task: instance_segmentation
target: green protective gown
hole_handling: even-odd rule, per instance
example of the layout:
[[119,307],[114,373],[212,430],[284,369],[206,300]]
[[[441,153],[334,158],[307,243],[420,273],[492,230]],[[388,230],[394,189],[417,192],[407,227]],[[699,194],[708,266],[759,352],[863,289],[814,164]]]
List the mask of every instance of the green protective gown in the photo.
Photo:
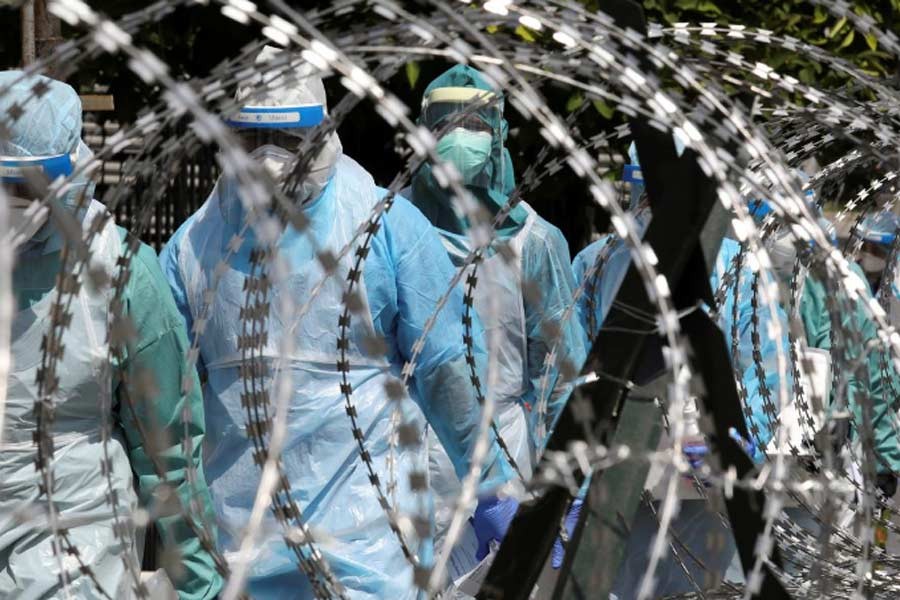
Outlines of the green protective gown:
[[[160,510],[180,503],[153,501],[161,486],[151,456],[184,505],[194,504],[211,524],[211,502],[200,461],[204,430],[203,403],[195,372],[185,372],[187,341],[183,323],[153,251],[137,242],[122,296],[116,299],[113,286],[98,286],[81,270],[63,311],[67,325],[59,341],[58,359],[49,372],[43,350],[53,311],[58,310],[54,290],[59,273],[75,273],[70,262],[62,266],[63,237],[55,226],[43,225],[16,249],[12,283],[16,305],[10,329],[10,366],[6,379],[5,416],[0,444],[0,598],[61,598],[61,570],[65,571],[71,598],[104,598],[131,598],[135,583],[125,566],[138,570],[136,547],[123,541],[133,539],[133,516],[140,496],[160,534],[164,549],[178,554],[168,573],[182,599],[214,598],[223,584],[189,525],[173,510]],[[18,71],[0,71],[0,114],[18,114],[6,123],[0,139],[0,155],[25,159],[44,159],[67,155],[76,163],[87,164],[93,153],[82,140],[82,106],[77,91],[63,82]],[[48,394],[54,416],[48,424],[53,443],[51,500],[62,529],[78,555],[57,552],[43,476],[36,468],[35,435],[39,421],[33,408],[41,393]],[[125,233],[106,218],[90,247],[91,271],[103,274],[108,282],[117,281]],[[85,227],[106,210],[93,198],[93,185],[86,169],[76,169],[68,180],[61,201]],[[110,360],[109,341],[122,331],[109,325],[114,299],[122,302],[133,333],[130,350],[120,359]],[[195,486],[188,484],[186,466],[191,463],[198,469]],[[192,392],[182,399],[181,382],[187,376],[193,380]],[[187,434],[193,443],[191,457],[184,456],[181,442]],[[192,427],[186,434],[181,419],[186,410],[192,415]],[[112,427],[111,436],[104,445],[100,430],[104,422]],[[144,446],[137,425],[148,432],[152,450]]]
[[[895,430],[897,419],[892,416],[893,395],[890,384],[886,385],[882,376],[882,359],[886,359],[892,374],[893,370],[889,356],[885,356],[883,346],[877,351],[870,352],[866,360],[870,389],[865,390],[862,381],[854,374],[848,374],[847,384],[854,422],[853,427],[854,433],[862,426],[862,409],[860,403],[852,399],[868,396],[871,400],[874,438],[878,473],[900,472],[900,437]],[[827,288],[819,278],[809,274],[805,282],[799,311],[809,347],[830,351],[832,346],[831,321],[826,303]],[[843,316],[843,326],[860,332],[864,344],[876,338],[877,332],[875,323],[867,317],[863,307],[859,306],[852,313]],[[865,283],[865,275],[857,264],[851,262],[851,267]],[[851,359],[859,355],[860,349],[852,349],[848,354]]]
[[[183,507],[199,506],[211,533],[215,535],[215,515],[203,471],[201,454],[205,428],[202,392],[195,368],[187,373],[186,354],[190,347],[181,315],[177,309],[155,252],[145,244],[141,244],[132,261],[132,273],[124,295],[125,306],[137,332],[133,355],[127,358],[123,366],[133,380],[136,373],[147,372],[157,388],[157,394],[136,406],[137,417],[147,423],[153,423],[164,439],[163,446],[150,451],[143,443],[130,411],[120,409],[121,423],[125,433],[132,469],[136,475],[142,504],[149,505],[155,488],[161,482],[151,462],[154,456],[164,464],[167,483],[176,489]],[[158,518],[155,522],[163,547],[177,551],[183,568],[183,574],[169,573],[182,600],[203,600],[216,597],[224,582],[215,569],[212,556],[205,550],[182,514]],[[190,411],[191,457],[185,456],[182,445],[185,433],[182,416],[185,409]],[[117,379],[113,384],[121,406],[130,390]],[[194,380],[191,392],[182,398],[181,383],[186,373]],[[188,483],[186,468],[191,463],[197,472],[196,484]]]
[[[204,432],[204,410],[196,371],[186,372],[186,356],[189,346],[184,326],[154,252],[145,244],[138,244],[122,299],[135,334],[129,351],[109,369],[102,327],[108,313],[113,288],[98,292],[83,282],[83,295],[73,302],[71,324],[63,338],[65,352],[58,368],[60,383],[53,426],[55,487],[52,498],[60,517],[80,523],[68,528],[68,536],[101,587],[112,597],[130,597],[133,580],[124,570],[121,554],[123,550],[115,534],[108,504],[109,487],[100,467],[104,457],[100,440],[100,392],[104,385],[111,386],[113,432],[108,447],[114,499],[125,526],[138,503],[149,509],[164,552],[174,552],[177,559],[165,566],[181,600],[214,599],[224,583],[208,554],[177,507],[199,506],[213,536],[215,532],[211,501],[202,468],[201,455]],[[50,529],[34,520],[22,522],[1,517],[18,507],[46,505],[34,465],[35,447],[32,441],[35,369],[40,363],[40,342],[48,320],[46,313],[61,263],[62,237],[47,225],[19,250],[13,274],[13,289],[18,308],[13,327],[14,366],[8,384],[9,394],[0,465],[0,574],[0,595],[13,598],[25,590],[37,598],[59,597],[61,589]],[[71,596],[85,598],[101,597],[93,580],[80,574],[73,558],[61,560],[69,575]],[[176,490],[182,503],[170,502],[171,510],[161,509],[154,496],[163,480],[153,466],[154,457],[162,467],[166,483]],[[108,225],[105,231],[111,266],[124,250],[125,230]],[[185,456],[182,445],[185,433],[182,416],[187,409],[191,415],[192,456]],[[180,384],[187,373],[193,380],[192,392],[182,398]],[[198,473],[194,487],[188,482],[186,467],[191,462]],[[152,450],[143,441],[134,416],[151,438]],[[87,214],[104,210],[94,201]]]

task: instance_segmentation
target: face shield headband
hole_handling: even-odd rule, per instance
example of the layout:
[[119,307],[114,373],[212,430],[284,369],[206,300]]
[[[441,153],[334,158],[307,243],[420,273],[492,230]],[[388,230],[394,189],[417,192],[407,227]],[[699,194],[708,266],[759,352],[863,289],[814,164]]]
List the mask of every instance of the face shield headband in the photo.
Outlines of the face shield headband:
[[226,119],[226,123],[236,130],[243,147],[249,152],[266,145],[273,145],[288,149],[296,146],[297,140],[306,136],[324,122],[326,114],[324,104],[305,104],[303,105],[288,105],[275,107],[253,106],[244,106],[236,116]]
[[240,129],[308,129],[318,126],[324,121],[325,115],[324,104],[304,104],[300,105],[271,107],[263,106],[245,106],[235,115],[225,120],[229,126]]
[[502,99],[493,92],[471,87],[443,87],[435,89],[423,99],[421,112],[422,122],[429,130],[436,131],[446,126],[463,128],[472,131],[482,131],[498,134],[494,129],[499,127],[502,117]]
[[864,236],[864,241],[874,246],[890,247],[893,243],[896,237],[896,233],[883,233],[881,234],[868,234]]
[[48,182],[55,181],[59,176],[68,177],[73,171],[73,167],[78,155],[60,154],[49,156],[19,157],[0,156],[0,183],[7,184],[26,184],[36,176],[44,176]]

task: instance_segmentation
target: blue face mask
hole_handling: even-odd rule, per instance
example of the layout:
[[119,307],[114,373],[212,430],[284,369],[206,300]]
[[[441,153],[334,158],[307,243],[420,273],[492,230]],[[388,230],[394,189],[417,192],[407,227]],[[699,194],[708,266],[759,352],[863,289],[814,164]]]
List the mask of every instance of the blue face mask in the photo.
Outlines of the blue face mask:
[[437,145],[437,152],[441,159],[453,163],[463,179],[465,184],[472,184],[484,169],[490,157],[491,150],[492,136],[489,132],[473,131],[462,128],[455,128],[440,139]]

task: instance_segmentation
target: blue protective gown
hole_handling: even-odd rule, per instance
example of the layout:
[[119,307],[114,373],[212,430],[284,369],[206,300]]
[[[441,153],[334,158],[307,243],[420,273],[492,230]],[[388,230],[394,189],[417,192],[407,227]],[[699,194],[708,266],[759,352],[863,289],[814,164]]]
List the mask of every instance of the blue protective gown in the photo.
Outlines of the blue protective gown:
[[[681,553],[685,565],[701,585],[710,574],[720,579],[725,573],[736,551],[730,532],[707,506],[705,500],[683,500],[681,510],[671,526],[680,542],[702,561],[706,570]],[[724,333],[730,353],[732,349],[732,310],[736,300],[738,304],[739,353],[737,369],[742,373],[742,382],[747,392],[748,426],[757,443],[765,445],[772,436],[761,393],[761,387],[752,356],[752,272],[745,264],[742,269],[739,293],[736,299],[731,285],[716,320]],[[590,330],[589,315],[592,310],[596,326],[601,326],[631,262],[630,252],[621,241],[614,241],[608,250],[607,261],[586,290],[593,292],[579,299],[578,313],[586,333]],[[647,552],[659,525],[650,510],[642,504],[635,518],[626,548],[624,561],[613,589],[613,597],[622,600],[635,598],[648,561]],[[767,338],[769,312],[761,309],[757,314],[759,321],[760,349],[766,385],[771,393],[772,402],[776,407],[780,373],[776,367],[776,341]],[[657,594],[664,595],[690,592],[694,589],[671,554],[666,554],[657,567]],[[714,294],[740,248],[735,240],[723,239],[710,281]],[[577,282],[580,286],[606,243],[605,236],[582,250],[573,261],[573,270]],[[781,342],[787,356],[787,318],[779,307],[783,336]],[[718,537],[725,542],[714,552],[710,551],[708,540]],[[642,226],[649,219],[638,216],[638,221]]]
[[[411,569],[379,503],[359,454],[340,390],[341,374],[336,370],[338,325],[348,273],[354,252],[338,266],[338,278],[330,278],[294,332],[294,353],[286,358],[294,393],[289,402],[288,433],[282,456],[284,471],[307,524],[331,538],[319,548],[352,598],[412,598],[415,594]],[[369,454],[383,485],[387,485],[388,438],[392,405],[383,386],[398,375],[454,272],[443,246],[422,214],[399,196],[374,236],[360,283],[365,307],[351,319],[349,349],[353,400]],[[234,551],[252,505],[261,476],[245,431],[246,416],[241,404],[240,351],[237,344],[242,327],[239,311],[245,300],[244,283],[255,242],[250,233],[237,253],[227,261],[207,322],[200,335],[200,358],[208,377],[204,390],[208,429],[204,460],[226,552]],[[324,274],[314,251],[328,249],[336,255],[385,192],[357,162],[343,156],[323,193],[303,207],[310,224],[305,236],[288,226],[277,243],[278,251],[288,262],[289,278],[272,289],[265,357],[270,364],[278,360],[281,334],[291,318],[278,310],[278,295],[288,293],[301,304]],[[456,288],[427,337],[412,380],[412,396],[439,437],[460,477],[467,472],[480,412],[470,383],[463,339],[462,292]],[[242,209],[233,187],[220,180],[209,199],[177,232],[160,256],[178,305],[189,324],[195,323],[218,262],[225,256],[229,242],[241,227]],[[311,597],[312,592],[274,522],[254,558],[248,591],[256,598]],[[488,489],[512,476],[494,441],[488,456],[482,485]],[[414,500],[408,486],[408,475],[418,457],[407,450],[397,466],[398,502],[407,511]],[[371,355],[366,338],[375,334],[386,342],[385,356]]]
[[[752,355],[752,311],[751,302],[753,273],[745,264],[741,273],[738,314],[739,349],[738,368],[743,375],[742,382],[747,392],[747,403],[752,412],[747,425],[760,444],[766,445],[772,436],[761,396],[761,387]],[[586,294],[579,299],[578,313],[586,332],[590,329],[588,311],[594,310],[594,323],[602,324],[631,261],[629,250],[622,243],[616,242],[602,272],[594,285],[595,294],[591,300]],[[776,362],[777,343],[766,335],[770,318],[769,312],[765,310],[760,301],[760,307],[758,311],[761,361],[765,375],[764,382],[769,391],[773,404],[777,405],[777,397],[780,377]],[[717,290],[733,258],[739,251],[739,245],[736,241],[725,238],[717,257],[715,272],[711,274],[710,281],[713,291]],[[584,249],[573,260],[573,270],[579,286],[605,243],[604,237]],[[718,315],[718,324],[725,335],[730,353],[732,349],[733,308],[735,297],[731,286]],[[782,343],[786,354],[788,349],[786,317],[779,307],[779,317],[782,323]]]
[[[561,232],[522,202],[526,215],[525,224],[503,240],[515,251],[518,260],[509,265],[500,253],[489,251],[478,272],[478,281],[475,287],[475,303],[479,316],[487,329],[496,328],[502,333],[498,353],[500,375],[496,393],[499,404],[512,403],[524,410],[529,422],[528,437],[533,445],[531,452],[536,452],[545,440],[538,435],[536,409],[542,385],[547,354],[556,346],[558,365],[567,362],[577,371],[582,366],[586,354],[581,324],[574,315],[566,322],[561,321],[563,314],[573,301],[574,283],[569,265],[568,246]],[[548,432],[564,406],[570,390],[569,386],[558,385],[559,369],[553,369],[547,387],[547,417],[544,426]],[[453,263],[459,267],[470,251],[470,243],[464,235],[438,229]],[[490,294],[500,309],[496,315],[488,314]],[[541,292],[528,294],[524,289],[529,286]]]

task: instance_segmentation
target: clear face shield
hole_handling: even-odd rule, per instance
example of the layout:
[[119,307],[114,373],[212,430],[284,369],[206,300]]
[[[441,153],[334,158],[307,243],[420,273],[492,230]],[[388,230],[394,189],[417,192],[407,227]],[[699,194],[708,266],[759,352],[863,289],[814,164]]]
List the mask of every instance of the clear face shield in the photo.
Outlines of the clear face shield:
[[323,123],[325,118],[325,107],[321,104],[306,104],[291,106],[243,106],[238,113],[227,120],[227,124],[234,128],[243,148],[247,152],[266,169],[276,182],[282,183],[289,173],[289,169],[295,161],[298,147],[304,139],[313,136],[317,127]]
[[[436,89],[423,99],[422,110],[422,120],[425,126],[440,137],[437,146],[437,153],[444,160],[454,165],[466,184],[487,187],[491,182],[486,180],[485,171],[491,159],[495,140],[501,140],[500,124],[502,120],[502,99],[493,92],[467,87],[446,87]],[[503,173],[498,173],[496,181],[503,181]],[[503,159],[493,162],[503,168]],[[503,153],[501,141],[498,152]]]
[[61,177],[66,178],[72,174],[77,158],[77,154],[63,154],[50,156],[20,157],[0,156],[0,182],[7,208],[9,231],[14,247],[31,238],[46,220],[48,212],[46,207],[41,207],[40,202],[46,195],[49,184]]
[[254,160],[261,164],[279,185],[287,184],[291,189],[286,191],[299,201],[306,201],[318,196],[327,184],[341,149],[336,134],[327,134],[321,141],[302,181],[294,180],[295,186],[290,183],[290,176],[299,158],[300,147],[304,140],[314,138],[325,120],[326,110],[322,103],[287,106],[243,106],[237,114],[225,122],[235,129],[242,146]]

